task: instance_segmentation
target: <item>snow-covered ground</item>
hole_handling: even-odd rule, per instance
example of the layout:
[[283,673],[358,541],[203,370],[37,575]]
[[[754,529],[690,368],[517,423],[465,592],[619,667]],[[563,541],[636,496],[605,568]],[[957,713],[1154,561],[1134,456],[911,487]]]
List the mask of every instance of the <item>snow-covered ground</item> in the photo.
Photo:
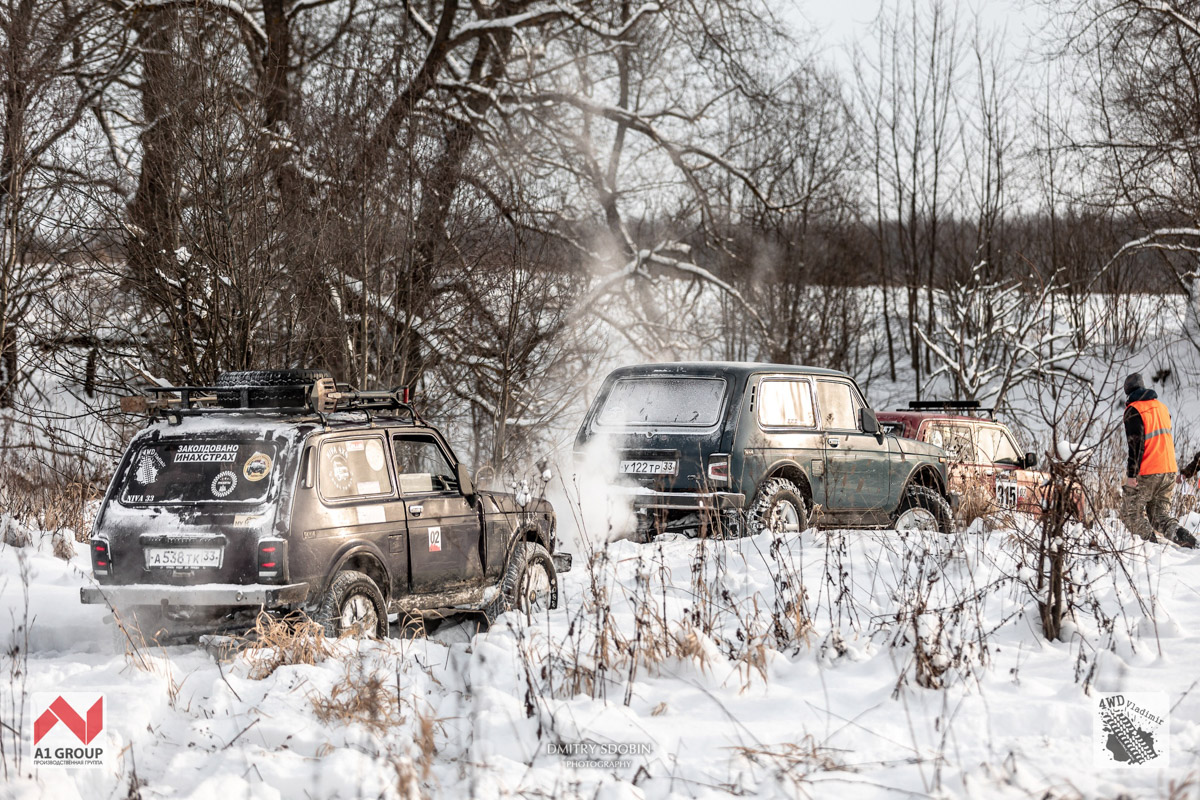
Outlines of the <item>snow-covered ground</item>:
[[[68,562],[52,556],[48,538],[27,548],[0,547],[0,716],[23,737],[19,763],[7,730],[1,796],[31,798],[557,797],[1117,797],[1194,797],[1200,771],[1200,552],[1132,542],[1119,527],[1104,523],[1121,555],[1099,555],[1084,547],[1074,566],[1078,610],[1067,642],[1047,642],[1041,634],[1025,537],[1033,524],[1020,519],[1016,528],[904,539],[893,532],[807,532],[772,541],[770,533],[729,543],[677,539],[641,545],[619,540],[576,555],[576,569],[564,577],[561,608],[528,622],[511,616],[482,633],[467,621],[422,638],[338,643],[314,664],[282,665],[263,678],[259,660],[199,646],[177,646],[131,656],[114,649],[99,609],[78,604],[78,589],[90,580],[85,548]],[[103,691],[108,707],[102,740],[114,757],[99,769],[32,768],[29,751],[31,692]],[[1169,705],[1170,765],[1165,767],[1105,767],[1092,738],[1096,697],[1103,692],[1166,692]],[[633,750],[622,765],[582,765],[554,751],[582,742]]]

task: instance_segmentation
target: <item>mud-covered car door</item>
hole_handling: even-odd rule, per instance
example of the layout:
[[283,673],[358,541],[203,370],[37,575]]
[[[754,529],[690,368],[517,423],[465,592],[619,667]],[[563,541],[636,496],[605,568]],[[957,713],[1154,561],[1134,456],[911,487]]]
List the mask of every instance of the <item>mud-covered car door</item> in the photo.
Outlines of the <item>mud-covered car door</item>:
[[482,529],[479,515],[460,490],[450,459],[434,436],[417,432],[392,434],[392,446],[399,489],[406,508],[410,547],[411,585],[413,594],[432,594],[459,588],[473,582],[482,584],[483,572],[482,549]]
[[297,518],[305,520],[304,540],[292,554],[306,566],[305,574],[329,569],[331,560],[349,543],[365,543],[386,561],[393,597],[407,592],[408,564],[405,517],[387,462],[387,450],[384,436],[378,433],[357,433],[331,437],[322,441],[316,452],[319,506],[310,505],[311,495],[303,492],[297,503]]
[[1041,484],[1044,478],[1040,473],[1023,469],[1024,459],[1008,431],[999,425],[981,424],[976,429],[978,452],[978,460],[992,475],[996,504],[1001,508],[1033,513],[1041,513]]
[[817,379],[816,384],[820,425],[824,432],[826,482],[826,502],[830,511],[847,522],[872,524],[886,520],[897,504],[891,496],[891,460],[888,437],[865,433],[860,426],[860,410],[866,406],[855,388],[845,381]]

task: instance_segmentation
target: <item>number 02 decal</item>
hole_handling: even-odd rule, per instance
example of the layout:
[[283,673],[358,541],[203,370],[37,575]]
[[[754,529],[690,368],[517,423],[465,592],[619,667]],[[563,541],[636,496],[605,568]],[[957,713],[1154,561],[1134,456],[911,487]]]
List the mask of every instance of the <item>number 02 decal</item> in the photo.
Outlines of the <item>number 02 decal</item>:
[[428,530],[428,548],[429,552],[440,552],[442,548],[442,536],[440,527],[430,527]]

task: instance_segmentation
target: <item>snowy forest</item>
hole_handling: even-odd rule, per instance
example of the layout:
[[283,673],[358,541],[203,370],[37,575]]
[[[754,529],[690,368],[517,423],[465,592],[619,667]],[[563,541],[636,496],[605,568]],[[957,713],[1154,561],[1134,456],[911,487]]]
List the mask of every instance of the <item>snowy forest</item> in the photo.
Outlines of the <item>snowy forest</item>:
[[[1117,520],[1125,455],[1122,379],[1138,371],[1171,409],[1180,467],[1200,446],[1200,0],[1012,0],[1007,25],[983,1],[885,0],[848,42],[833,42],[789,0],[0,0],[0,797],[824,797],[1200,797],[1199,619],[1195,552],[1136,539]],[[546,617],[477,629],[466,623],[366,644],[261,622],[255,637],[209,646],[112,645],[98,631],[102,613],[77,601],[92,578],[88,535],[126,445],[144,421],[121,412],[118,400],[148,383],[211,386],[224,371],[320,368],[359,390],[410,388],[420,413],[443,429],[479,483],[550,498],[574,564]],[[954,537],[840,530],[768,531],[732,543],[682,537],[637,544],[570,452],[575,434],[605,375],[622,364],[694,360],[800,364],[846,372],[878,411],[920,400],[978,401],[1010,426],[1062,496],[1087,496],[1087,519],[968,512]],[[106,691],[120,757],[97,780],[30,766],[32,693],[83,691]],[[1093,771],[1090,705],[1095,692],[1166,692],[1170,713],[1170,767]],[[649,742],[655,756],[630,768],[580,768],[547,753],[547,742]],[[1194,477],[1177,490],[1174,512],[1191,531],[1200,528]]]
[[889,4],[852,47],[853,72],[835,68],[813,32],[785,23],[777,8],[742,2],[564,3],[186,2],[70,3],[24,0],[3,13],[3,217],[0,287],[0,400],[18,426],[55,408],[41,374],[79,399],[62,412],[99,414],[144,371],[171,381],[205,384],[226,368],[323,367],[360,388],[415,386],[427,411],[469,426],[479,464],[538,455],[542,432],[569,413],[612,355],[648,360],[704,357],[814,364],[848,371],[866,387],[886,381],[906,396],[1004,401],[1014,385],[1160,338],[1160,324],[1196,331],[1194,278],[1200,170],[1193,159],[1200,91],[1193,80],[1196,8],[1147,2],[1053,4],[1052,25],[1022,53],[958,3]]

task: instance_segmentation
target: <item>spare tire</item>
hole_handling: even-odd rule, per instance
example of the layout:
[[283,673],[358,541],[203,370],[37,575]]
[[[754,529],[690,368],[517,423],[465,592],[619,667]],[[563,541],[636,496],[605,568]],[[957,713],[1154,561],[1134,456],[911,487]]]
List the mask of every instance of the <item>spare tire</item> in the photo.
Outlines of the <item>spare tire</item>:
[[[309,389],[319,379],[332,377],[329,371],[320,369],[279,369],[275,370],[255,370],[231,371],[220,374],[216,381],[218,402],[222,407],[237,408],[242,406],[241,392],[231,389],[246,387],[248,391],[247,406],[252,408],[281,407],[297,408],[306,406]],[[220,387],[230,387],[230,391],[222,391]]]

